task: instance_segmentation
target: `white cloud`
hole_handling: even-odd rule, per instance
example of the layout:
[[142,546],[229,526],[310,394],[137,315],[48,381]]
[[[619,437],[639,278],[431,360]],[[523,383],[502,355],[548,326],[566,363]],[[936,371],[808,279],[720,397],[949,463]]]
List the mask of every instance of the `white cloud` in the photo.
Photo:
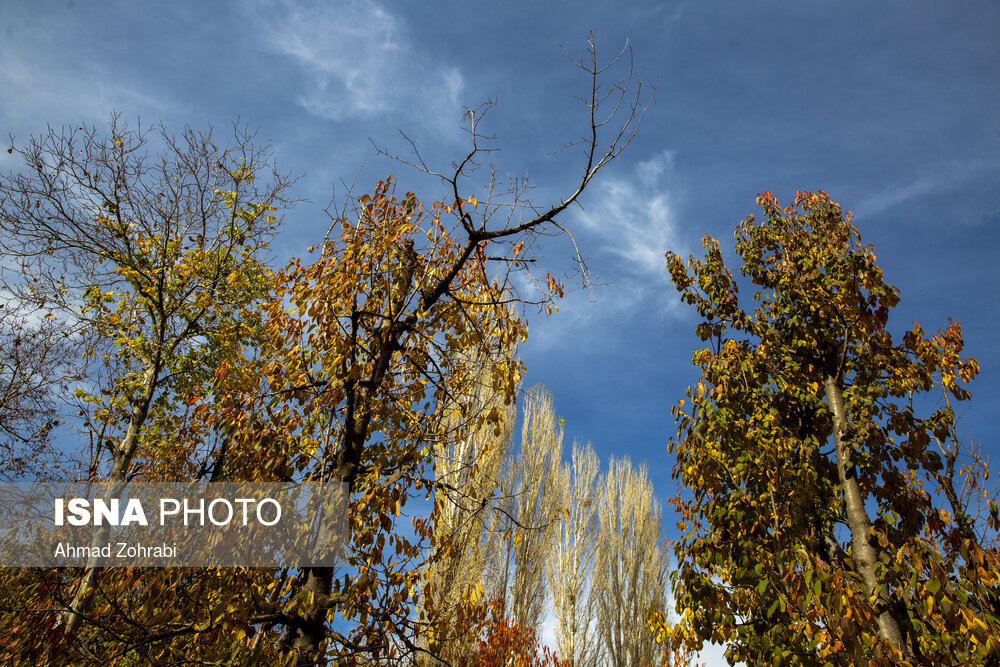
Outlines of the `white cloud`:
[[311,79],[310,88],[302,92],[298,101],[310,114],[335,120],[405,109],[421,111],[429,117],[443,114],[452,125],[458,116],[458,99],[463,87],[462,73],[453,66],[432,61],[427,55],[414,48],[404,24],[375,2],[356,0],[340,3],[278,1],[259,4],[255,14],[268,48],[293,59]]
[[[588,193],[584,210],[577,212],[570,225],[591,270],[597,274],[593,288],[582,289],[571,280],[567,280],[567,294],[556,303],[560,311],[554,317],[532,319],[531,344],[542,350],[563,344],[570,338],[579,349],[594,349],[604,347],[626,321],[651,313],[659,317],[668,317],[681,310],[674,289],[669,283],[664,254],[669,249],[686,256],[686,249],[679,244],[672,196],[667,183],[673,164],[673,154],[665,150],[652,158],[614,172],[607,172],[598,177]],[[537,295],[526,280],[520,280],[517,286],[520,294],[528,299]]]
[[676,248],[675,219],[669,193],[662,181],[672,168],[673,154],[665,151],[650,159],[637,164],[630,175],[606,175],[595,184],[595,191],[590,194],[590,202],[578,217],[591,236],[606,251],[619,257],[625,261],[620,267],[625,274],[636,277],[662,279],[665,274],[664,254],[668,249]]
[[863,217],[872,217],[910,200],[917,199],[933,194],[946,191],[961,185],[988,169],[996,169],[997,164],[995,159],[972,159],[963,163],[941,164],[931,173],[925,173],[908,182],[896,183],[866,197],[854,208],[856,215]]

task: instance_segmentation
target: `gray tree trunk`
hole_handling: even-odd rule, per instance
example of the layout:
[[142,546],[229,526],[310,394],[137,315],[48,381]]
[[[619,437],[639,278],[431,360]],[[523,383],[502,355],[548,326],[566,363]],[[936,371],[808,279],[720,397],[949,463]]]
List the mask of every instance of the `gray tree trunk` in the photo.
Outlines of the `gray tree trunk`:
[[876,595],[883,610],[878,617],[880,636],[898,649],[904,651],[904,644],[900,627],[888,608],[890,601],[886,591],[875,575],[874,566],[879,560],[878,550],[872,545],[868,538],[872,524],[867,512],[851,458],[852,448],[845,438],[847,423],[842,389],[836,377],[827,374],[824,379],[825,392],[828,405],[833,415],[836,458],[838,475],[842,490],[849,528],[851,533],[852,557],[856,569],[861,576],[868,596]]

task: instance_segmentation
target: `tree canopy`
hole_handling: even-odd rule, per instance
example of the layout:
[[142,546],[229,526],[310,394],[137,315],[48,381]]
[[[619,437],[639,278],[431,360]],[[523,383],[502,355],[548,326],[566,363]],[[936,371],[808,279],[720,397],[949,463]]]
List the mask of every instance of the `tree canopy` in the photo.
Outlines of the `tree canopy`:
[[[667,255],[669,273],[684,302],[694,307],[702,319],[696,334],[709,345],[692,355],[702,377],[672,409],[678,428],[668,447],[678,458],[673,473],[688,491],[676,502],[682,516],[674,580],[679,622],[671,634],[676,643],[698,648],[703,641],[728,642],[727,658],[752,664],[858,664],[859,660],[899,664],[984,664],[996,658],[1000,633],[996,501],[981,484],[987,471],[975,451],[955,439],[953,402],[970,398],[967,386],[980,369],[975,359],[963,356],[961,328],[955,321],[929,338],[919,325],[893,336],[890,316],[899,299],[899,290],[884,280],[872,247],[863,244],[851,216],[824,193],[798,192],[792,204],[782,208],[771,192],[759,195],[762,218],[747,217],[734,232],[741,273],[755,288],[751,308],[740,303],[739,281],[727,267],[718,241],[706,235],[704,260]],[[958,460],[974,496],[959,499],[955,465]],[[929,401],[935,388],[945,390],[943,403]],[[975,513],[988,504],[993,516]]]

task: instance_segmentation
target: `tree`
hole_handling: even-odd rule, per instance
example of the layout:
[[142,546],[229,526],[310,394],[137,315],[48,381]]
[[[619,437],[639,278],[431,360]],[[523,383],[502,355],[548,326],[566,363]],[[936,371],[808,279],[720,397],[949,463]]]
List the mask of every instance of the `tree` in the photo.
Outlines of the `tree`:
[[[484,362],[493,389],[508,403],[522,374],[519,363],[491,356],[491,346],[510,347],[526,335],[525,321],[508,307],[517,298],[510,276],[531,266],[530,250],[538,234],[565,229],[557,219],[584,192],[596,175],[628,145],[645,108],[624,51],[608,65],[599,65],[592,39],[587,59],[578,63],[590,79],[582,173],[570,194],[551,207],[535,209],[525,197],[524,182],[517,181],[508,196],[492,189],[496,176],[492,173],[483,199],[464,193],[469,173],[486,148],[478,126],[482,113],[468,113],[472,147],[447,175],[437,171],[448,192],[444,199],[425,208],[412,192],[396,198],[390,179],[379,183],[372,194],[357,198],[353,210],[339,213],[315,264],[296,262],[278,276],[278,300],[268,312],[265,330],[275,344],[264,352],[264,368],[248,413],[268,414],[267,435],[282,444],[272,472],[343,482],[351,491],[351,541],[345,577],[336,577],[333,568],[309,568],[294,584],[295,590],[261,618],[287,631],[283,641],[307,665],[334,655],[348,661],[419,652],[409,637],[423,562],[421,545],[431,537],[431,524],[417,518],[414,540],[393,529],[408,493],[436,487],[424,474],[434,448],[444,437],[460,439],[485,423],[499,424],[499,411],[480,416],[471,408],[451,407],[468,418],[459,431],[445,423],[435,406],[468,395],[468,383]],[[562,292],[562,286],[549,274],[543,280],[543,301]],[[328,623],[337,615],[353,624],[347,634],[333,631]],[[603,80],[620,63],[627,69],[605,89]],[[247,423],[246,411],[228,417],[231,426]]]
[[551,394],[542,387],[535,387],[527,393],[523,408],[521,440],[518,447],[507,460],[506,470],[499,489],[502,511],[494,514],[496,520],[492,527],[498,572],[489,582],[502,594],[508,615],[517,626],[537,631],[543,616],[547,594],[545,572],[556,534],[558,514],[563,503],[563,489],[560,478],[563,432],[561,421],[556,417]]
[[[105,133],[92,126],[50,131],[21,148],[10,148],[24,159],[24,171],[0,175],[0,246],[9,262],[4,285],[20,308],[55,318],[83,348],[87,380],[75,391],[91,445],[83,468],[70,472],[75,478],[120,483],[133,478],[157,480],[155,467],[135,465],[137,461],[176,461],[166,469],[188,468],[199,451],[178,446],[170,435],[149,426],[171,422],[181,396],[211,395],[216,367],[242,357],[246,341],[255,331],[254,313],[266,295],[269,274],[261,257],[278,223],[275,211],[286,204],[290,179],[275,169],[269,148],[254,145],[254,133],[237,127],[229,144],[217,145],[211,133],[186,128],[180,137],[143,128],[131,129],[116,115]],[[88,612],[99,570],[90,567],[77,577],[56,577],[42,586],[52,603],[64,606],[57,620],[71,644]],[[59,656],[59,637],[49,637],[50,660],[73,659]],[[101,611],[121,619],[114,599],[104,598]],[[50,615],[35,629],[46,632],[54,618]],[[160,152],[149,154],[156,136]]]
[[[429,565],[421,612],[429,627],[417,635],[425,639],[424,646],[452,665],[472,661],[480,651],[481,631],[490,613],[489,601],[482,599],[486,574],[491,568],[494,555],[490,553],[489,526],[500,481],[500,473],[511,447],[515,418],[515,403],[504,405],[501,394],[495,393],[487,373],[478,373],[472,388],[477,414],[488,415],[497,409],[503,418],[498,424],[485,423],[462,438],[448,438],[436,444],[434,458],[435,509],[434,540],[437,553]],[[459,432],[461,412],[456,415],[446,404],[442,408]]]
[[596,630],[602,642],[604,664],[620,667],[635,667],[660,664],[662,653],[657,647],[655,637],[647,622],[651,615],[664,612],[666,607],[667,574],[668,558],[659,539],[661,512],[659,503],[655,500],[645,465],[635,470],[627,456],[618,460],[612,458],[600,494],[598,516],[599,528],[591,595],[596,613]]
[[856,664],[863,660],[902,664],[985,664],[997,653],[1000,628],[996,604],[999,568],[995,519],[985,540],[961,528],[963,511],[953,505],[951,514],[939,507],[942,459],[929,443],[947,438],[955,417],[950,403],[935,408],[925,397],[936,381],[956,402],[970,398],[965,385],[979,372],[976,360],[962,356],[961,328],[955,322],[929,339],[917,324],[898,339],[889,331],[889,315],[900,299],[898,290],[884,280],[871,246],[863,246],[851,217],[824,193],[798,192],[793,205],[782,208],[770,192],[758,196],[764,219],[746,218],[736,231],[736,253],[742,261],[741,273],[757,287],[752,311],[741,308],[737,285],[715,238],[704,237],[705,260],[667,255],[668,270],[684,302],[694,306],[703,319],[695,331],[711,347],[695,351],[693,359],[703,376],[673,409],[679,428],[669,447],[678,457],[673,473],[690,491],[690,498],[678,502],[682,517],[674,593],[681,619],[672,633],[675,643],[698,649],[703,641],[727,642],[730,661],[777,664]]
[[52,433],[61,421],[58,403],[59,397],[68,391],[69,383],[79,376],[75,362],[75,343],[60,324],[50,317],[31,318],[15,300],[0,304],[0,478],[15,480],[31,474],[37,479],[45,477],[58,477],[66,466],[72,466],[65,454],[52,446]]
[[[435,463],[435,520],[434,541],[438,552],[431,563],[424,595],[424,617],[438,621],[428,624],[434,635],[428,645],[437,656],[454,665],[482,659],[482,637],[486,627],[517,637],[537,636],[546,601],[545,576],[566,480],[556,474],[560,465],[562,427],[555,414],[551,395],[539,386],[521,394],[522,419],[520,445],[513,442],[514,404],[501,406],[498,394],[478,383],[476,404],[484,414],[495,408],[501,408],[503,422],[475,430],[468,438],[439,445]],[[452,622],[441,622],[451,615]]]
[[552,552],[547,565],[547,575],[554,613],[558,620],[556,634],[557,648],[562,662],[570,667],[595,667],[600,661],[592,580],[598,537],[597,513],[599,501],[599,461],[591,445],[574,443],[570,463],[563,465],[559,480],[564,506],[564,514],[560,517]]
[[132,130],[116,115],[105,135],[92,126],[50,132],[15,150],[25,160],[26,172],[5,174],[0,181],[0,219],[3,253],[16,264],[4,283],[21,308],[34,308],[61,320],[70,333],[85,338],[85,358],[91,361],[91,387],[77,393],[93,413],[89,420],[100,433],[84,474],[124,481],[139,447],[143,427],[159,395],[207,368],[207,356],[217,348],[212,345],[244,334],[248,323],[241,320],[252,300],[259,297],[266,272],[259,259],[276,226],[275,207],[284,205],[289,179],[274,170],[268,149],[253,146],[253,133],[237,128],[229,146],[217,147],[210,132],[198,133],[188,127],[179,139],[161,130],[162,153],[149,156],[150,129]]

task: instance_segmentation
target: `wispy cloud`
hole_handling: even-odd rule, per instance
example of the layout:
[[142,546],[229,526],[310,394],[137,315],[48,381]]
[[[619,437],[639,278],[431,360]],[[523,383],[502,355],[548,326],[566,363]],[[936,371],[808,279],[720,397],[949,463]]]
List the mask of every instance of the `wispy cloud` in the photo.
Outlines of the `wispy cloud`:
[[864,197],[855,208],[855,213],[860,216],[871,217],[912,200],[951,190],[973,179],[989,170],[1000,171],[1000,163],[995,159],[972,159],[965,162],[946,165],[939,165],[931,172],[926,172],[914,179],[904,182],[898,182]]
[[320,117],[339,120],[403,109],[419,110],[429,116],[447,111],[449,122],[453,123],[458,111],[458,99],[463,87],[461,71],[449,64],[437,62],[414,46],[405,24],[377,3],[363,0],[335,3],[278,1],[261,3],[252,10],[265,35],[267,47],[294,60],[311,80],[310,88],[302,92],[297,101],[310,113]]
[[684,254],[677,232],[677,222],[669,182],[673,161],[672,152],[664,151],[653,157],[599,177],[588,194],[584,210],[577,212],[570,226],[576,230],[576,237],[590,269],[595,270],[597,284],[588,289],[580,289],[570,282],[568,294],[558,302],[559,312],[555,317],[537,319],[531,334],[532,343],[542,349],[561,344],[571,335],[580,348],[600,348],[627,321],[637,321],[652,314],[656,317],[670,316],[679,310],[675,293],[668,283],[664,254],[669,249]]
[[607,175],[595,184],[596,191],[590,195],[591,200],[579,217],[589,236],[599,243],[603,252],[610,253],[624,260],[619,267],[623,274],[641,278],[661,278],[664,274],[664,253],[676,245],[675,218],[669,192],[664,181],[672,168],[673,156],[669,151],[665,151],[648,160],[637,163],[630,174]]

